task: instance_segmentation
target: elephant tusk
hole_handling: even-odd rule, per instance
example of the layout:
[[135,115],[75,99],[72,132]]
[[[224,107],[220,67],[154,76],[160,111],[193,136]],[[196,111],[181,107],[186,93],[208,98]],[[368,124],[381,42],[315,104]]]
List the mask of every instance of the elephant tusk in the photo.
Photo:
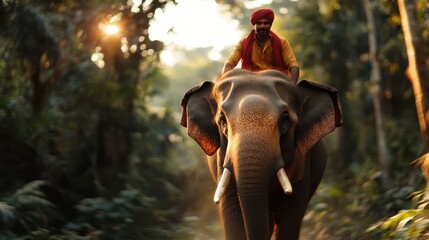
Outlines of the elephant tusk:
[[224,194],[227,187],[231,178],[231,172],[226,168],[224,168],[224,170],[217,187],[214,197],[214,201],[217,205]]
[[287,175],[283,167],[277,172],[277,176],[280,183],[283,189],[285,194],[287,195],[291,195],[292,193],[292,187]]

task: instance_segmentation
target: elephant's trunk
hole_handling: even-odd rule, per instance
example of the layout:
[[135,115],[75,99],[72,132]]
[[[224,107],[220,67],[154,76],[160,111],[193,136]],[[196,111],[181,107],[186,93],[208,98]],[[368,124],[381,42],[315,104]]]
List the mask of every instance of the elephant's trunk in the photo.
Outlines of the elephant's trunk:
[[263,165],[267,164],[258,160],[259,166],[255,166],[255,161],[251,159],[247,159],[244,161],[240,161],[244,164],[240,164],[234,170],[237,191],[242,212],[247,236],[247,239],[252,240],[270,239],[269,219],[268,200],[269,193],[268,191],[273,175],[273,170]]
[[265,196],[251,197],[240,197],[240,203],[242,207],[242,211],[245,227],[247,238],[249,240],[266,240],[270,239],[269,213],[268,208],[268,198],[266,193]]

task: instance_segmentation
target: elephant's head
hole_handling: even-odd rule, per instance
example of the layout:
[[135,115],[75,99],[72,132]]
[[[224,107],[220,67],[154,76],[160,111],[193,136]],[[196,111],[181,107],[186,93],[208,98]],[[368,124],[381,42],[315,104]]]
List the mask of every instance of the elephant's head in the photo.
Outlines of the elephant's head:
[[267,202],[270,188],[277,175],[284,192],[289,193],[293,190],[289,181],[296,182],[302,178],[305,166],[304,156],[307,151],[323,137],[342,124],[341,109],[338,99],[336,90],[327,86],[304,81],[295,84],[285,75],[275,70],[271,70],[255,73],[239,69],[235,69],[225,74],[215,82],[205,82],[188,91],[182,101],[183,111],[181,124],[187,128],[189,134],[201,147],[207,155],[212,155],[219,149],[222,177],[217,176],[218,186],[215,196],[215,201],[219,201],[229,181],[234,181],[243,211],[243,215],[247,215],[246,206],[256,211]]

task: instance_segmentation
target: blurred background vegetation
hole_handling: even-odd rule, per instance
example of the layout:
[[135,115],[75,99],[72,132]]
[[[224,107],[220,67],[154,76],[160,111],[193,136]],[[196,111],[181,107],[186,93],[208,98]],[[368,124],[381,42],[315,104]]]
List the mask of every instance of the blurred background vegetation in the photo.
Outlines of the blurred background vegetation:
[[[210,48],[183,49],[184,57],[173,66],[160,64],[160,53],[165,47],[163,42],[151,40],[148,30],[157,10],[177,1],[171,0],[135,1],[119,0],[2,0],[0,7],[0,239],[222,239],[222,232],[212,198],[215,187],[208,171],[203,153],[179,126],[180,100],[186,90],[204,80],[213,80],[220,74],[223,63],[233,46],[222,51],[222,58],[213,61],[208,58]],[[429,219],[426,192],[428,137],[428,99],[429,3],[425,0],[408,0],[406,9],[410,15],[415,54],[410,56],[404,27],[403,1],[389,0],[370,1],[324,0],[289,1],[273,0],[267,7],[275,8],[276,14],[273,30],[290,40],[302,69],[301,78],[328,84],[338,89],[343,106],[345,124],[327,137],[330,154],[328,168],[306,216],[302,233],[303,239],[423,239],[429,235]],[[238,20],[243,36],[250,30],[248,18],[252,10],[244,5],[253,1],[216,0],[223,11]],[[101,33],[101,29],[115,23],[124,30],[120,36]]]

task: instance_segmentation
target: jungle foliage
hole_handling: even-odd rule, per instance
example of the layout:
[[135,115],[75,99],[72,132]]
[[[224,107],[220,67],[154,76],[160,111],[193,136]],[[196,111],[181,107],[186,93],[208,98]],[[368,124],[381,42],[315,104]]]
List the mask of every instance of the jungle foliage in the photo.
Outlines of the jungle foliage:
[[[202,81],[216,78],[222,67],[222,61],[212,61],[206,58],[209,49],[186,50],[186,59],[172,67],[160,67],[159,54],[164,46],[162,42],[151,40],[147,31],[156,11],[175,0],[155,0],[134,4],[130,1],[67,0],[63,1],[7,0],[0,2],[0,159],[0,239],[192,239],[219,238],[221,231],[212,198],[214,187],[201,151],[179,128],[180,100],[185,90]],[[288,36],[302,69],[301,78],[325,83],[338,88],[343,106],[345,124],[327,138],[330,153],[329,164],[322,184],[312,202],[304,223],[303,235],[316,239],[420,239],[428,234],[429,222],[425,183],[419,168],[413,162],[426,151],[419,132],[412,88],[406,77],[407,55],[396,1],[386,0],[372,1],[378,34],[379,54],[382,70],[382,88],[388,146],[393,157],[390,184],[386,189],[381,186],[381,170],[377,156],[374,113],[372,102],[366,21],[361,1],[325,0],[285,1],[276,0],[269,6],[277,11],[273,29],[280,35]],[[244,34],[251,28],[247,18],[252,10],[244,8],[243,1],[217,1],[227,12],[237,17]],[[429,43],[429,7],[425,0],[420,0],[416,2],[424,41]],[[104,25],[113,23],[127,26],[120,38],[99,33]],[[231,49],[225,49],[223,53],[225,59]]]
[[[148,104],[153,95],[168,82],[159,69],[159,53],[163,48],[163,43],[149,39],[147,30],[156,10],[175,1],[156,1],[135,5],[128,1],[1,1],[0,6],[0,74],[0,239],[186,239],[190,233],[188,223],[183,220],[186,204],[187,180],[192,174],[183,168],[174,167],[178,160],[170,161],[177,142],[181,139],[177,122],[168,108],[154,108]],[[121,38],[102,34],[102,24],[127,24]]]

